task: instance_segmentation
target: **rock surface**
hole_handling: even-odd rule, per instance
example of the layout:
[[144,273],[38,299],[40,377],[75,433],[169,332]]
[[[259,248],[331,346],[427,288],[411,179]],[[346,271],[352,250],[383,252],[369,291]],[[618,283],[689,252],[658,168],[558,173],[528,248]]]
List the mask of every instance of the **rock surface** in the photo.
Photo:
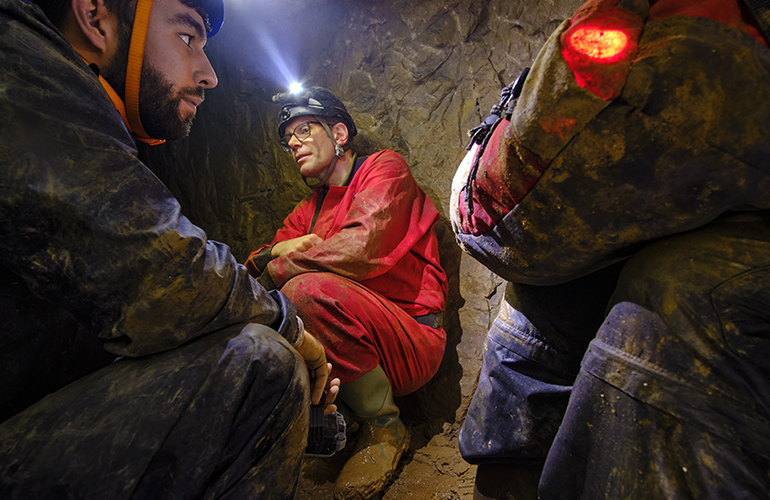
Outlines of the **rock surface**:
[[[188,140],[140,150],[142,156],[179,199],[186,215],[212,238],[230,245],[237,259],[243,261],[250,251],[269,241],[293,206],[310,191],[277,141],[277,106],[269,101],[273,94],[284,91],[292,79],[329,88],[345,102],[359,129],[353,149],[363,154],[387,148],[400,153],[412,167],[416,179],[445,217],[439,227],[442,259],[451,280],[445,323],[449,338],[444,361],[436,377],[419,391],[398,401],[414,439],[393,483],[384,494],[385,499],[472,499],[475,468],[462,461],[457,450],[457,435],[478,378],[484,337],[500,301],[503,281],[458,250],[448,220],[449,193],[454,172],[465,153],[469,129],[479,124],[500,97],[500,91],[531,63],[547,36],[582,3],[575,0],[470,1],[397,0],[389,2],[334,0],[238,3],[228,2],[224,28],[210,43],[209,56],[220,78],[219,87],[208,92]],[[329,460],[309,459],[302,476],[298,499],[331,499],[331,485],[344,460],[344,452]]]

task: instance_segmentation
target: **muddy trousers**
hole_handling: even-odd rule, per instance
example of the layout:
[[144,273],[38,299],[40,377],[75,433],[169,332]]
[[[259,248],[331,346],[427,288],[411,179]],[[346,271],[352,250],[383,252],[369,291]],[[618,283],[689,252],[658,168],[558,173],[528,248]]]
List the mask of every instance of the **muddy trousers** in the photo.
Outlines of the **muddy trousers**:
[[342,385],[358,379],[375,368],[378,364],[382,366],[391,384],[394,396],[399,397],[413,392],[425,384],[437,371],[442,360],[446,341],[446,334],[442,327],[435,328],[421,324],[398,306],[386,298],[347,278],[331,273],[318,272],[301,274],[289,280],[281,289],[297,308],[297,313],[308,329],[325,346],[327,358],[333,365],[331,376],[340,378]]
[[[766,213],[729,214],[700,229],[652,243],[620,266],[557,287],[508,286],[504,303],[485,344],[484,361],[479,385],[460,434],[462,456],[472,463],[545,464],[538,489],[541,499],[665,498],[670,499],[770,498],[770,216]],[[599,313],[603,296],[608,296],[606,317]]]
[[307,372],[301,358],[279,334],[264,325],[250,324],[231,327],[161,354],[133,359],[124,358],[87,376],[50,395],[0,425],[0,499],[210,499],[290,499],[294,496],[307,437],[309,402]]

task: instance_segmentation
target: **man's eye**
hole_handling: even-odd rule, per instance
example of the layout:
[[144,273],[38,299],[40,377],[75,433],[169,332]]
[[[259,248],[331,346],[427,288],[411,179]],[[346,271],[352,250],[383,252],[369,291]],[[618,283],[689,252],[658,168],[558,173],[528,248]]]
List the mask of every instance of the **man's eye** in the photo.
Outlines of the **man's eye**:
[[192,40],[192,36],[187,34],[180,34],[179,36],[185,44],[189,46]]
[[310,128],[308,125],[304,125],[304,126],[300,128],[299,133],[300,135],[304,135],[309,134]]

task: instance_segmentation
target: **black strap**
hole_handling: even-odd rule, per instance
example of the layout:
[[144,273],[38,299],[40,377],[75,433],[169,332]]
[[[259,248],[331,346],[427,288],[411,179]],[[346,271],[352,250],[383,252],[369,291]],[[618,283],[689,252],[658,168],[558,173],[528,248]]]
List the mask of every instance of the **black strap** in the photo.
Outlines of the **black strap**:
[[480,125],[469,131],[471,140],[466,149],[470,150],[475,143],[481,145],[475,156],[463,190],[465,194],[467,212],[471,217],[473,213],[473,206],[472,197],[473,187],[479,166],[479,162],[494,131],[504,118],[510,120],[530,69],[525,67],[516,80],[504,88],[501,93],[501,100],[491,108],[490,115]]
[[345,186],[349,186],[357,172],[368,157],[367,155],[363,157],[355,159],[353,167],[346,181],[343,185]]
[[418,316],[413,318],[419,323],[434,328],[440,328],[443,323],[443,311],[438,313],[434,313]]
[[[308,230],[307,234],[311,234],[313,230],[322,206],[329,189],[328,186],[324,186],[319,189],[314,213],[309,230]],[[366,156],[354,159],[354,164],[347,179],[343,185],[345,186],[349,186],[356,173],[367,158]]]
[[309,230],[308,230],[307,234],[311,234],[313,230],[325,198],[328,191],[328,186],[324,186],[319,189],[314,213]]
[[743,0],[745,5],[749,7],[763,34],[766,41],[770,44],[770,0]]

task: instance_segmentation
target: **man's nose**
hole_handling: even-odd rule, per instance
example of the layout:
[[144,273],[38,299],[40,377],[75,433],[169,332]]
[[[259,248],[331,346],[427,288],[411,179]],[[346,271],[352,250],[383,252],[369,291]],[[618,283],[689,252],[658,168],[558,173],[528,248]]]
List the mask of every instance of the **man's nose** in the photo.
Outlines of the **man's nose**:
[[194,78],[198,85],[204,88],[215,88],[218,84],[218,80],[215,72],[208,58],[205,53],[201,53],[201,57],[200,57]]
[[289,147],[293,149],[297,148],[303,143],[292,133],[288,142]]

